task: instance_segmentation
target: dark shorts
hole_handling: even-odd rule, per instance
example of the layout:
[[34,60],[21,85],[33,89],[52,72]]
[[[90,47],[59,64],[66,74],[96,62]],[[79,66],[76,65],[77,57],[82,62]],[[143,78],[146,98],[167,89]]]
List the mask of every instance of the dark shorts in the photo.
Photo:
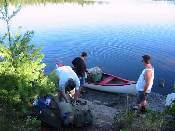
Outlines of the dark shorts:
[[147,97],[148,93],[144,93],[143,91],[139,91],[137,94],[137,104],[139,104],[147,99]]

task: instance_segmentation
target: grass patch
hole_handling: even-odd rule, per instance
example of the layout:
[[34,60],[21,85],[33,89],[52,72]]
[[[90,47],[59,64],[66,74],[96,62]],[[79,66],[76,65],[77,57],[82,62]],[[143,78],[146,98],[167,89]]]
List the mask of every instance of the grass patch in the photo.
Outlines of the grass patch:
[[40,126],[41,122],[35,118],[30,117],[32,116],[27,116],[24,114],[20,112],[18,112],[14,109],[10,109],[3,107],[5,108],[0,108],[0,130],[3,131],[30,131],[36,129]]
[[163,129],[164,125],[164,114],[162,113],[150,110],[147,110],[147,112],[143,114],[142,114],[137,111],[128,110],[130,111],[126,112],[122,112],[119,114],[115,116],[114,121],[114,126],[116,130],[116,131],[120,130],[124,131],[123,130],[127,131],[134,130],[151,131],[155,131],[159,130],[159,131]]

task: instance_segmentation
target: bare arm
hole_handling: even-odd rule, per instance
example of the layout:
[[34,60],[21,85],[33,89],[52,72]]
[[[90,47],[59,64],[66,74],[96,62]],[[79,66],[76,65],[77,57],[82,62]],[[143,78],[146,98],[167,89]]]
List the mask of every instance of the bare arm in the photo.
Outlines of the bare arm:
[[72,62],[72,64],[74,67],[75,69],[77,59],[75,58]]
[[74,98],[76,101],[79,97],[79,90],[75,90],[75,94]]
[[152,71],[151,70],[147,70],[145,73],[144,78],[146,83],[144,87],[144,92],[146,92],[148,88],[151,81],[152,73]]
[[76,84],[75,91],[75,95],[74,99],[77,100],[79,96],[79,93],[80,81],[77,75],[75,75]]

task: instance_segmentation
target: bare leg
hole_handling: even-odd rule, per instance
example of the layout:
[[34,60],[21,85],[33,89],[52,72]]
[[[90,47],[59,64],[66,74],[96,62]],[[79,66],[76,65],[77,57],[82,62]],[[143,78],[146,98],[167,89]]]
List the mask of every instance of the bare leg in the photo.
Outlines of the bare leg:
[[139,104],[139,109],[142,113],[143,112],[146,110],[147,105],[147,101],[145,100]]

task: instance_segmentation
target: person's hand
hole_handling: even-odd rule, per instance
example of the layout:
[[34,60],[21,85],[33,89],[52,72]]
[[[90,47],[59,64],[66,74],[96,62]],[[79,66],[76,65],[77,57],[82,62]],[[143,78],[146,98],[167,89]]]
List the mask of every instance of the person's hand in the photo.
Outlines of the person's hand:
[[90,75],[90,72],[89,71],[85,72],[88,74],[86,75]]

